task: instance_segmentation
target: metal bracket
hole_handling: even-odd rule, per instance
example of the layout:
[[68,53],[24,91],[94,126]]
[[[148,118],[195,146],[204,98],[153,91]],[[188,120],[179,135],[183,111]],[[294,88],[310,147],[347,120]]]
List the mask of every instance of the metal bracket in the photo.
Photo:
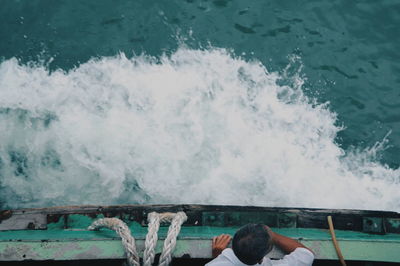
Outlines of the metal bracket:
[[384,234],[386,233],[384,229],[383,218],[381,217],[363,217],[363,232],[367,233],[380,234]]
[[384,225],[388,233],[400,233],[400,218],[386,218],[385,221]]
[[272,227],[277,227],[277,213],[259,212],[202,212],[202,225],[207,226],[239,226],[244,225],[248,223],[262,223],[268,225]]
[[279,213],[278,215],[277,222],[277,226],[280,228],[296,228],[297,226],[297,215],[294,213]]

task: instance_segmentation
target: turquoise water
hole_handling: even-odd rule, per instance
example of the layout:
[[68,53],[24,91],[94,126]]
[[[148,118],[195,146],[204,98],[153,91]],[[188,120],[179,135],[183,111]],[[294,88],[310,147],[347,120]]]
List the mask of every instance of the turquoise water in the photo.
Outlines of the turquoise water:
[[[250,76],[249,83],[268,82],[258,76],[251,76],[249,62],[258,61],[270,73],[279,77],[267,76],[278,86],[288,86],[297,94],[300,89],[302,96],[295,96],[296,101],[286,100],[286,104],[300,108],[299,101],[313,107],[324,104],[329,113],[315,109],[313,115],[322,116],[321,122],[310,122],[310,127],[329,136],[326,140],[338,150],[330,154],[336,159],[356,154],[356,165],[334,167],[327,174],[350,171],[360,180],[367,174],[372,184],[365,190],[373,196],[366,202],[380,201],[372,208],[399,209],[394,189],[399,186],[400,144],[400,5],[397,1],[230,1],[226,0],[204,1],[61,1],[4,1],[0,10],[0,55],[2,64],[1,89],[13,90],[17,96],[3,93],[1,104],[3,139],[1,150],[3,192],[14,200],[3,199],[3,205],[10,206],[56,205],[76,202],[70,199],[63,201],[68,194],[87,185],[97,178],[101,180],[100,185],[91,188],[92,193],[100,193],[115,180],[102,177],[115,175],[121,185],[111,191],[107,202],[157,202],[161,201],[178,202],[179,198],[173,196],[160,199],[155,196],[163,192],[153,188],[147,179],[173,183],[172,189],[187,185],[193,181],[158,180],[151,175],[143,174],[145,166],[156,167],[147,161],[153,152],[144,147],[140,154],[150,154],[139,159],[131,158],[121,166],[116,166],[119,162],[101,160],[106,152],[125,153],[118,149],[105,149],[96,153],[81,145],[92,137],[69,136],[70,142],[59,148],[60,139],[52,139],[54,132],[46,133],[46,122],[59,128],[57,132],[67,132],[79,122],[63,118],[58,109],[43,106],[62,106],[68,100],[60,100],[61,95],[68,94],[67,80],[86,91],[94,90],[111,80],[124,78],[118,75],[125,69],[134,67],[115,57],[123,53],[128,59],[143,54],[155,57],[131,64],[141,66],[139,72],[157,73],[141,79],[141,90],[157,79],[169,83],[168,70],[154,70],[149,65],[154,61],[166,67],[178,62],[181,66],[188,60],[199,61],[196,72],[209,68],[215,72],[203,73],[199,81],[218,73],[207,86],[217,80],[225,90],[237,83],[222,82],[222,76],[231,72],[221,72],[213,63],[227,69],[231,59],[240,57],[242,69]],[[80,186],[74,187],[78,179],[73,179],[62,193],[47,194],[31,185],[55,182],[38,176],[53,176],[58,180],[84,175],[92,176]],[[270,202],[251,197],[250,191],[243,203],[265,205],[297,205],[296,199],[282,199],[277,194]],[[204,164],[195,167],[196,173],[213,176],[202,185],[216,186],[222,177],[211,171],[213,162],[204,160]],[[220,154],[225,150],[210,144],[193,157],[196,162],[208,156],[223,165]],[[159,173],[167,175],[196,175],[183,163],[171,168],[163,166]],[[224,199],[208,195],[210,202],[187,196],[185,201],[225,203],[241,203],[229,198]],[[86,118],[82,125],[89,123],[96,132],[112,127],[115,119],[98,128],[93,116],[81,116]],[[70,166],[86,160],[102,161],[103,167],[92,162],[84,166],[85,171],[66,170]],[[273,128],[273,133],[285,135],[292,131],[301,134],[304,130],[290,126]],[[98,106],[109,118],[108,106],[119,105],[110,100],[113,96],[107,95]],[[260,165],[243,163],[254,176],[265,175]],[[22,140],[34,140],[53,148],[36,150]],[[273,175],[265,179],[256,180],[256,186],[278,184]],[[63,158],[62,153],[75,146],[89,156],[70,154]],[[316,152],[309,141],[310,136],[304,133],[305,143],[317,154],[313,157],[323,156],[324,150]],[[31,98],[27,97],[31,92],[21,84],[36,84],[43,84],[35,89]],[[62,113],[80,108],[79,100],[65,107]],[[168,149],[179,149],[180,145],[192,150],[190,138],[186,147],[182,140]],[[316,183],[323,187],[323,179],[305,180],[309,187]],[[199,124],[203,131],[219,122],[215,121]],[[318,206],[318,201],[309,199],[299,205]],[[333,204],[321,203],[323,207],[347,207],[344,203]],[[222,131],[225,135],[239,129],[228,125]],[[75,71],[79,73],[58,79],[63,71]],[[97,145],[114,147],[118,144],[104,144],[105,137],[98,139]],[[189,113],[207,118],[200,109],[192,109]],[[171,62],[160,59],[161,55],[178,57]],[[279,148],[270,148],[277,154],[285,149],[283,141]],[[98,169],[114,167],[120,172],[112,173]],[[120,111],[114,117],[125,117],[130,111]],[[74,99],[86,99],[84,92],[79,92]],[[378,166],[365,170],[365,161]],[[240,138],[252,137],[250,132],[244,131]],[[386,186],[372,183],[384,178]],[[134,88],[139,98],[147,93]],[[292,148],[288,148],[283,156],[291,157]],[[129,141],[127,136],[121,133],[120,142]],[[228,180],[235,180],[235,174],[225,174]],[[39,104],[40,100],[53,93],[53,97]],[[186,75],[187,67],[178,71],[178,75]],[[349,204],[349,207],[369,208],[363,205]],[[239,147],[237,152],[245,154],[246,147]],[[175,121],[172,115],[164,118],[171,123]],[[222,54],[212,52],[214,48],[223,49]],[[243,161],[248,162],[254,160],[249,154]],[[151,95],[145,101],[159,101]],[[179,136],[184,139],[189,134],[182,131]],[[133,190],[139,198],[127,196]],[[154,158],[149,161],[163,162],[163,158]],[[125,75],[139,76],[136,70]],[[187,92],[177,90],[177,98]],[[360,192],[360,198],[348,200],[358,201],[366,195]],[[27,68],[17,72],[18,64]],[[260,123],[264,122],[255,116],[249,116]],[[125,88],[135,80],[120,85]],[[308,117],[298,123],[306,125]],[[216,139],[219,134],[213,134],[209,139]],[[103,63],[96,63],[93,58],[98,58]],[[193,95],[181,101],[191,101]],[[271,144],[261,144],[267,150]],[[202,56],[195,51],[206,51]],[[65,89],[53,91],[58,86]],[[274,114],[281,110],[272,108]],[[293,165],[293,172],[300,171]],[[60,186],[55,186],[54,191],[60,190]],[[344,179],[352,179],[344,173]],[[239,110],[235,104],[231,109]],[[94,198],[89,203],[98,201]]]

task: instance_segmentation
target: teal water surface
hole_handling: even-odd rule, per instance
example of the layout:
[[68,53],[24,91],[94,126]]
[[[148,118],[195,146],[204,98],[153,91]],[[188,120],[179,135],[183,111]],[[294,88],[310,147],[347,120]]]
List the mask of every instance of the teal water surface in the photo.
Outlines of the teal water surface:
[[270,70],[281,71],[288,63],[288,55],[299,55],[304,66],[302,72],[307,79],[304,89],[320,102],[330,101],[331,110],[338,113],[339,122],[347,128],[338,135],[337,141],[345,148],[351,145],[360,148],[370,147],[382,139],[391,130],[388,148],[383,152],[381,160],[395,168],[400,165],[400,3],[396,1],[232,1],[225,0],[203,1],[60,1],[3,1],[0,13],[0,55],[4,60],[15,56],[25,62],[42,58],[55,57],[49,67],[69,69],[95,56],[112,56],[123,50],[127,55],[143,53],[157,55],[175,50],[179,43],[176,39],[183,38],[186,44],[194,48],[210,44],[217,47],[233,48],[236,54],[246,53],[248,58],[257,58]]
[[[356,1],[336,0],[302,1],[254,0],[250,1],[216,0],[122,1],[34,0],[28,1],[10,0],[1,2],[0,15],[0,63],[16,57],[22,65],[35,63],[44,64],[51,72],[59,69],[67,71],[76,68],[91,59],[117,55],[123,53],[129,58],[135,55],[145,54],[157,57],[163,54],[171,55],[181,46],[193,49],[206,49],[217,47],[231,50],[234,55],[250,60],[259,60],[269,72],[278,72],[283,77],[281,81],[285,85],[284,76],[299,73],[304,82],[302,89],[305,94],[318,103],[327,103],[330,111],[337,114],[336,125],[345,128],[336,135],[335,142],[345,151],[368,150],[378,143],[384,143],[374,160],[394,170],[399,168],[400,160],[400,2],[395,0],[375,1]],[[30,157],[14,152],[10,156],[12,162],[17,162],[15,175],[30,177],[26,169]],[[140,190],[140,183],[124,180],[125,184]],[[51,162],[53,168],[62,171],[61,163],[56,160]],[[390,179],[397,185],[400,178],[397,171]],[[19,200],[29,201],[29,197]]]

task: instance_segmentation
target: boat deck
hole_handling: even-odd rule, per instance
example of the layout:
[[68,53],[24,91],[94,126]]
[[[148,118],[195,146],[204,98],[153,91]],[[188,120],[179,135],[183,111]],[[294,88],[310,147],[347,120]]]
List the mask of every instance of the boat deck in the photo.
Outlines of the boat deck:
[[[98,212],[94,215],[90,212],[76,213],[70,210],[68,212],[51,210],[34,210],[13,211],[13,216],[3,220],[0,224],[0,261],[13,261],[36,260],[40,261],[53,260],[60,261],[83,260],[116,260],[125,258],[120,238],[111,230],[90,231],[86,229],[95,219],[108,216]],[[224,233],[233,235],[240,225],[227,225],[231,213],[233,217],[246,217],[245,221],[240,221],[241,225],[250,222],[254,219],[267,222],[269,218],[261,213],[275,214],[283,211],[286,215],[296,213],[295,220],[287,220],[285,225],[276,222],[272,229],[276,232],[297,239],[305,245],[314,251],[318,260],[336,260],[337,257],[328,228],[303,228],[299,227],[301,220],[310,213],[315,227],[324,227],[318,217],[326,216],[329,211],[314,210],[310,211],[287,209],[253,209],[251,217],[248,212],[244,212],[242,207],[236,210],[231,207],[224,211],[216,207],[212,210],[200,208],[201,216],[200,225],[194,226],[198,222],[190,219],[199,217],[199,207],[190,214],[187,226],[183,226],[179,235],[176,248],[173,254],[176,258],[189,259],[211,259],[211,237]],[[347,226],[351,222],[357,228],[357,222],[365,224],[364,231],[373,229],[386,219],[391,223],[393,233],[388,232],[387,226],[382,227],[386,232],[368,232],[339,229],[335,230],[342,252],[346,260],[359,261],[400,262],[400,236],[397,232],[398,213],[385,213],[369,212],[369,219],[363,220],[353,214],[336,211],[331,213],[336,217],[337,225]],[[147,228],[143,220],[122,215],[119,209],[119,215],[128,225],[137,242],[137,247],[140,252],[144,249],[144,240],[147,233]],[[268,255],[272,258],[281,258],[284,254],[276,248]],[[168,226],[160,226],[159,239],[163,240],[166,236]],[[15,227],[27,227],[19,230],[6,230],[7,222]],[[162,241],[158,241],[155,253],[160,253],[162,249]],[[216,211],[226,214],[224,219],[217,220]],[[132,213],[135,208],[128,211],[124,208],[124,213]],[[379,222],[370,224],[371,220]],[[348,218],[355,216],[354,221]],[[226,223],[221,225],[222,220]],[[342,218],[347,222],[343,223]]]
[[[120,259],[125,257],[120,238],[111,230],[103,229],[99,231],[88,231],[80,228],[62,230],[54,229],[36,231],[12,231],[0,232],[0,260],[9,260],[13,261],[24,260],[68,260],[91,259]],[[358,232],[337,230],[336,235],[341,247],[344,257],[348,260],[370,260],[373,253],[374,260],[380,261],[395,262],[400,261],[400,236],[396,234],[383,235],[374,235]],[[179,236],[176,249],[173,257],[211,258],[211,240],[213,236],[223,233],[234,235],[237,227],[222,228],[216,227],[187,228],[183,227]],[[329,231],[322,229],[286,229],[272,228],[276,232],[299,240],[305,245],[314,250],[317,259],[327,259],[336,260],[337,256],[331,241]],[[148,229],[133,223],[130,228],[137,241],[138,249],[143,251],[144,239]],[[278,249],[270,253],[270,257],[279,258],[283,255]],[[164,239],[166,235],[167,228],[160,228],[160,240]],[[162,242],[159,241],[155,252],[160,253],[162,248]]]

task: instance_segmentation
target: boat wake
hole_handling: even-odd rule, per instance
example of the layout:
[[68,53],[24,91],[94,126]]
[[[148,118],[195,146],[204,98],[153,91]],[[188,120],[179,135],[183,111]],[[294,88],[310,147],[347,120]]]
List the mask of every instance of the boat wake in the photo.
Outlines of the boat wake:
[[67,72],[59,70],[50,73],[46,67],[39,65],[20,65],[16,59],[4,60],[0,65],[0,206],[13,208],[76,204],[163,203],[191,203],[334,208],[350,208],[400,211],[400,170],[381,165],[374,157],[382,147],[378,145],[363,151],[345,151],[334,141],[338,131],[343,130],[336,124],[336,116],[326,104],[318,105],[302,93],[302,79],[295,75],[291,77],[269,72],[260,62],[243,60],[224,49],[195,50],[181,48],[171,55],[158,58],[139,56],[129,59],[122,54],[114,57],[94,59]]

